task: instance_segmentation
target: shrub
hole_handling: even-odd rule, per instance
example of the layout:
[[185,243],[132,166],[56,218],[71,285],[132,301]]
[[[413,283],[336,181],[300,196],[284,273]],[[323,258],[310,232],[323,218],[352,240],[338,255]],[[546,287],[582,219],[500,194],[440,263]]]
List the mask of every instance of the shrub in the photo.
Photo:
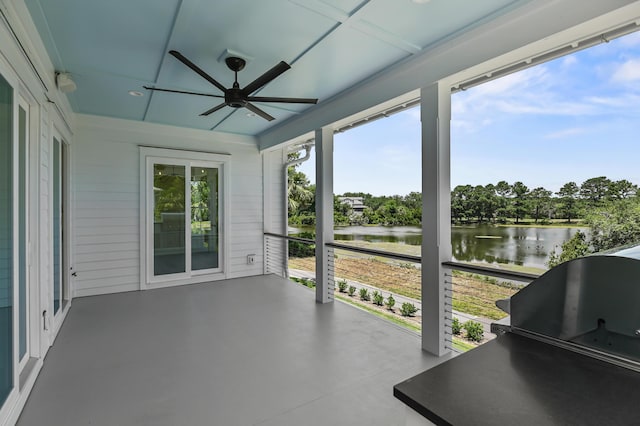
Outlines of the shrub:
[[350,296],[354,296],[356,289],[356,287],[354,286],[349,286],[348,289],[348,295]]
[[453,318],[451,328],[452,326],[452,333],[455,335],[460,335],[462,330],[462,325],[458,318]]
[[310,288],[314,288],[315,286],[315,281],[306,278],[302,278],[300,282],[303,285]]
[[339,280],[337,284],[338,284],[339,292],[344,293],[347,291],[348,285],[347,281],[345,280]]
[[[296,241],[288,241],[289,249],[289,257],[300,258],[311,257],[315,256],[315,244],[309,244]],[[315,239],[315,234],[307,232],[303,232],[298,235],[300,238]]]
[[374,291],[373,296],[373,302],[375,305],[382,306],[384,302],[384,298],[382,294],[378,291]]
[[392,295],[389,295],[385,302],[384,302],[388,310],[393,310],[393,308],[395,304],[395,300]]
[[363,287],[362,289],[361,287],[359,291],[360,299],[364,301],[369,301],[371,297],[369,293],[368,294],[368,289]]
[[414,304],[410,303],[403,303],[400,310],[402,316],[407,316],[405,317],[413,316],[418,310]]
[[466,335],[467,339],[475,342],[479,342],[483,339],[484,335],[484,330],[482,324],[478,322],[470,320],[464,323],[463,327],[466,331]]

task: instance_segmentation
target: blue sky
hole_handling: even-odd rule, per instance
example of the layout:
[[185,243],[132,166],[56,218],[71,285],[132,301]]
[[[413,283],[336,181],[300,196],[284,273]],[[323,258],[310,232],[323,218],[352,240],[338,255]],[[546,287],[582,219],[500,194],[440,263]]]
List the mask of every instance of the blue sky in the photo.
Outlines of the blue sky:
[[[640,185],[640,33],[635,33],[452,95],[451,152],[451,171],[452,187],[462,184],[481,185],[505,180],[510,183],[521,181],[531,189],[541,186],[556,192],[565,182],[574,181],[579,184],[589,178],[603,175],[615,180],[626,179]],[[419,109],[415,108],[335,135],[334,176],[334,193],[363,191],[378,195],[404,194],[421,190],[420,130]],[[315,166],[313,157],[300,168],[313,181]]]

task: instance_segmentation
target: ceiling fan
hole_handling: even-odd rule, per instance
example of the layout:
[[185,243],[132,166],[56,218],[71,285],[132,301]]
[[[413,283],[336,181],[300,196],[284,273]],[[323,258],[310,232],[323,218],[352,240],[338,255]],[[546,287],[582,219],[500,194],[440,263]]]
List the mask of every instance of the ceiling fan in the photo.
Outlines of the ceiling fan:
[[170,54],[220,90],[224,93],[224,96],[211,94],[143,86],[147,90],[203,96],[219,98],[223,98],[224,102],[200,114],[202,116],[207,116],[227,106],[234,108],[245,108],[257,115],[269,121],[275,120],[272,116],[250,102],[285,103],[316,104],[318,100],[314,98],[263,97],[251,95],[286,71],[291,68],[286,62],[282,61],[243,88],[239,86],[237,75],[246,65],[246,61],[238,57],[227,57],[224,62],[235,74],[235,80],[231,88],[226,88],[212,77],[184,56],[179,51],[171,50]]

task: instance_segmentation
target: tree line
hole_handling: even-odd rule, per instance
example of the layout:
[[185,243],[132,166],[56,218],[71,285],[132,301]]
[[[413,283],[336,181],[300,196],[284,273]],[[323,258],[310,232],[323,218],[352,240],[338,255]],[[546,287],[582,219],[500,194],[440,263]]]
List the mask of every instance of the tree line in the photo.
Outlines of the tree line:
[[[555,218],[570,224],[581,218],[583,226],[590,228],[588,235],[580,230],[557,251],[552,251],[548,264],[551,267],[568,260],[591,253],[640,242],[640,192],[637,185],[627,180],[611,180],[603,175],[585,180],[580,186],[575,182],[567,182],[556,192],[539,187],[530,190],[525,184],[519,181],[511,184],[505,181],[484,185],[458,185],[451,191],[451,209],[452,223],[506,223],[512,221],[519,223],[525,220],[532,220],[536,223],[544,224]],[[421,225],[422,209],[422,193],[414,192],[404,196],[377,196],[360,192],[347,192],[342,197],[361,197],[365,208],[361,214],[354,212],[348,204],[341,202],[339,196],[334,196],[334,224],[339,225],[368,224],[381,225]],[[315,225],[315,186],[310,184],[306,175],[290,166],[288,179],[289,187],[289,222],[293,225]]]
[[461,185],[455,187],[451,193],[452,221],[456,223],[467,223],[471,222],[482,223],[505,223],[512,218],[516,224],[525,219],[532,219],[536,223],[544,223],[554,219],[562,219],[569,223],[576,219],[583,218],[592,209],[604,207],[613,203],[637,197],[638,189],[636,185],[625,179],[616,181],[603,176],[588,179],[579,185],[575,182],[567,182],[555,193],[542,187],[530,189],[520,181],[510,184],[505,181],[483,186]]
[[[458,185],[451,192],[451,218],[453,224],[480,223],[520,223],[526,220],[541,224],[549,223],[553,219],[573,223],[578,219],[586,219],[589,213],[602,208],[611,209],[612,205],[640,199],[639,187],[627,180],[611,180],[603,175],[585,180],[580,185],[575,182],[567,182],[556,192],[540,187],[530,189],[520,181],[511,184],[505,181],[484,185]],[[412,192],[406,195],[378,196],[361,192],[348,192],[334,198],[334,224],[339,225],[353,225],[372,224],[390,226],[421,225],[422,211],[422,193]],[[315,225],[315,186],[310,184],[306,175],[293,167],[289,169],[289,220],[292,225]],[[340,197],[361,197],[365,208],[361,214],[353,211],[348,204],[340,201]]]

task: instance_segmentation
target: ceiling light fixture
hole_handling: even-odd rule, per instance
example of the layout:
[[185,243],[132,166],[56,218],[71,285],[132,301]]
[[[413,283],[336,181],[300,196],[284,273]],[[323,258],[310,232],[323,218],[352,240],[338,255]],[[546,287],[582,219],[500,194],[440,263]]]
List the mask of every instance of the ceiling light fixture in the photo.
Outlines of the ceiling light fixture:
[[413,3],[418,4],[425,4],[431,1],[429,0],[411,0]]
[[128,90],[128,94],[135,97],[141,97],[145,94],[139,91],[130,90],[129,92]]

